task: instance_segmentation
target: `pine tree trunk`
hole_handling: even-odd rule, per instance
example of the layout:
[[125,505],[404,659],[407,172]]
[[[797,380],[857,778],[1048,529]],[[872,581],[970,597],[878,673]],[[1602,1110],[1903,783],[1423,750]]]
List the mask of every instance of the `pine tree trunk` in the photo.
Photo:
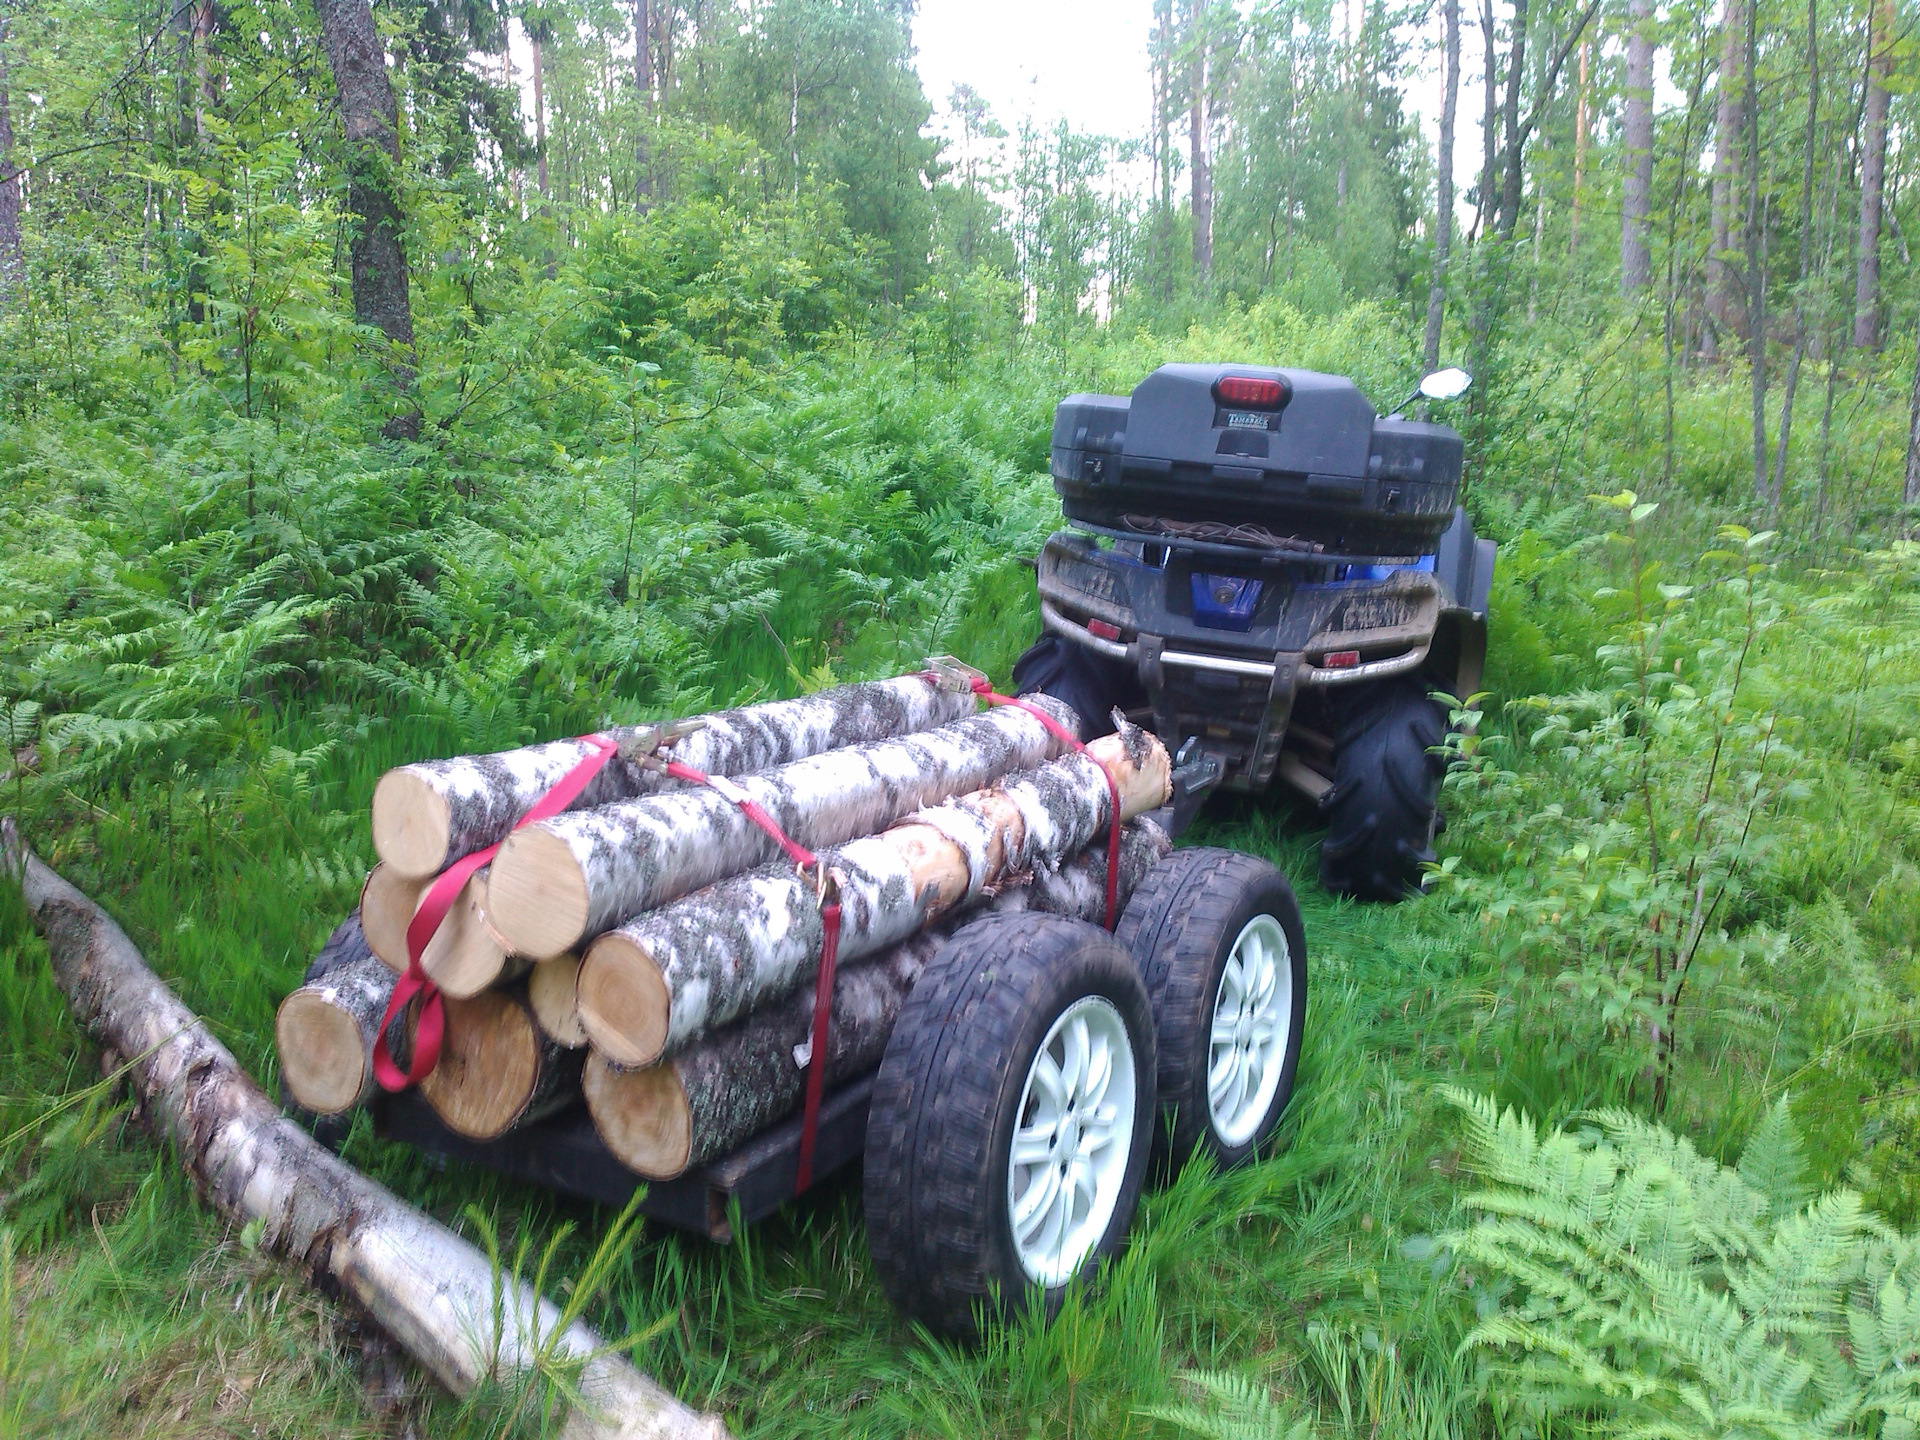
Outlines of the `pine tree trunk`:
[[[563,740],[494,754],[419,762],[388,771],[376,788],[371,811],[374,849],[398,876],[429,878],[461,858],[503,840],[524,813],[593,751],[578,740]],[[972,713],[976,702],[911,675],[836,687],[811,696],[741,708],[703,717],[702,727],[673,741],[666,755],[712,775],[743,775],[866,740],[918,732]],[[616,755],[576,799],[573,810],[594,807],[682,787]],[[651,727],[611,728],[606,736],[624,744],[644,736]]]
[[485,992],[467,999],[445,998],[445,1032],[438,1064],[419,1084],[421,1096],[450,1130],[468,1138],[488,1141],[564,1108],[577,1098],[583,1052],[558,1044],[540,1031],[523,987]]
[[1893,42],[1893,19],[1890,0],[1873,0],[1870,12],[1866,90],[1864,105],[1864,136],[1860,159],[1860,197],[1853,346],[1871,352],[1879,347],[1879,267],[1878,248],[1882,221],[1888,128],[1889,88]]
[[1523,192],[1523,163],[1527,135],[1521,125],[1520,100],[1524,77],[1529,7],[1529,0],[1513,0],[1511,49],[1503,114],[1504,169],[1496,226],[1502,241],[1511,240],[1516,230]]
[[1629,30],[1627,42],[1623,137],[1625,152],[1621,247],[1621,289],[1629,299],[1644,290],[1651,280],[1649,224],[1652,179],[1654,44],[1652,32],[1653,0],[1629,0]]
[[1446,276],[1452,239],[1454,198],[1453,157],[1460,71],[1459,0],[1444,0],[1444,56],[1445,76],[1437,158],[1437,187],[1433,279],[1430,287],[1423,354],[1425,370],[1431,372],[1439,367],[1447,293]]
[[1582,190],[1590,130],[1590,40],[1583,40],[1579,51],[1579,72],[1571,201],[1569,215],[1569,260],[1577,258],[1580,232]]
[[[376,1090],[372,1060],[373,1046],[397,979],[396,974],[362,945],[360,954],[290,993],[276,1012],[275,1037],[282,1079],[296,1104],[315,1115],[335,1115],[365,1102]],[[389,1043],[398,1057],[407,1053],[408,1023],[403,1014],[389,1028]]]
[[650,207],[653,199],[653,184],[651,172],[651,130],[653,119],[651,12],[652,0],[633,0],[633,22],[635,37],[634,81],[640,108],[635,137],[636,205],[643,215]]
[[[334,80],[345,137],[350,209],[356,218],[350,248],[355,320],[380,330],[394,348],[393,372],[400,389],[408,389],[413,378],[413,331],[409,303],[409,277],[402,241],[404,224],[396,193],[400,163],[396,104],[386,68],[385,56],[367,0],[314,0]],[[394,433],[409,433],[404,416]],[[417,434],[418,413],[411,420],[411,432]]]
[[1783,495],[1798,384],[1812,329],[1807,312],[1812,275],[1813,243],[1815,226],[1814,207],[1815,162],[1820,93],[1817,0],[1808,0],[1806,34],[1808,69],[1808,98],[1803,150],[1803,180],[1801,192],[1801,231],[1797,290],[1794,308],[1795,339],[1785,378],[1769,496],[1770,509],[1777,511]]
[[[664,1180],[725,1153],[800,1107],[804,1092],[814,1001],[810,985],[715,1034],[670,1060],[644,1069],[621,1068],[596,1051],[588,1059],[583,1085],[596,1129],[616,1158],[644,1177]],[[952,926],[913,934],[876,957],[851,964],[835,973],[825,1085],[832,1088],[877,1066],[906,996]],[[993,908],[1032,908],[1097,922],[1104,912],[1105,846],[1099,843],[1040,885],[1009,890],[992,902]],[[1148,820],[1128,826],[1118,891],[1122,904],[1171,846],[1162,831]]]
[[1745,83],[1742,74],[1742,40],[1745,24],[1743,0],[1725,0],[1721,24],[1722,38],[1715,126],[1715,155],[1710,204],[1711,251],[1708,258],[1706,304],[1712,323],[1708,330],[1710,353],[1717,353],[1718,334],[1744,334],[1747,299],[1735,269],[1727,259],[1742,250],[1743,240],[1739,233],[1739,200],[1740,156],[1743,138]]
[[[542,959],[565,952],[634,916],[722,878],[780,859],[782,850],[726,793],[703,786],[567,814],[513,831],[494,858],[486,903],[490,923],[512,950]],[[1038,764],[1060,752],[1061,742],[1026,710],[1004,707],[930,731],[833,750],[734,782],[799,846],[818,847],[873,833],[918,807],[976,789],[1013,770]],[[1036,696],[1065,726],[1074,724],[1069,707]]]
[[[1744,108],[1747,131],[1748,223],[1746,227],[1747,308],[1754,488],[1756,500],[1765,501],[1768,493],[1765,401],[1767,388],[1765,302],[1766,295],[1765,234],[1761,219],[1759,174],[1760,168],[1759,105],[1750,103]],[[1744,49],[1745,95],[1757,96],[1757,0],[1748,0]]]
[[538,32],[530,32],[536,131],[537,181],[543,200],[550,198],[545,98],[544,45]]
[[694,1413],[633,1368],[584,1323],[565,1323],[560,1312],[530,1287],[504,1276],[480,1251],[335,1157],[285,1117],[195,1016],[153,974],[125,934],[100,908],[29,853],[9,820],[0,823],[0,867],[18,877],[33,923],[46,939],[53,975],[83,1025],[116,1057],[129,1057],[131,1087],[192,1175],[205,1202],[228,1220],[256,1231],[259,1247],[303,1267],[334,1294],[345,1294],[455,1395],[525,1373],[542,1353],[581,1365],[575,1384],[585,1403],[560,1420],[558,1440],[726,1440],[719,1420]]
[[1189,123],[1192,230],[1192,256],[1197,292],[1204,297],[1210,289],[1213,252],[1212,233],[1212,183],[1207,130],[1207,90],[1208,72],[1205,34],[1199,22],[1199,9],[1196,4],[1191,10],[1190,41],[1195,51],[1190,73],[1191,95]]
[[[838,847],[822,857],[836,876],[841,910],[840,955],[850,961],[902,941],[948,911],[994,891],[1028,871],[1057,868],[1107,830],[1111,806],[1103,765],[1120,787],[1123,821],[1163,803],[1167,790],[1167,757],[1159,742],[1133,728],[1095,741],[1085,751],[917,814],[885,832]],[[824,939],[821,911],[812,883],[782,865],[728,879],[648,913],[593,944],[583,959],[578,989],[580,1016],[593,1045],[621,1065],[646,1065],[810,980]]]
[[1909,433],[1905,464],[1903,501],[1908,506],[1920,505],[1920,334],[1917,334],[1914,376],[1910,399]]
[[0,310],[9,305],[24,282],[24,262],[20,215],[21,182],[14,163],[7,49],[9,21],[0,15]]

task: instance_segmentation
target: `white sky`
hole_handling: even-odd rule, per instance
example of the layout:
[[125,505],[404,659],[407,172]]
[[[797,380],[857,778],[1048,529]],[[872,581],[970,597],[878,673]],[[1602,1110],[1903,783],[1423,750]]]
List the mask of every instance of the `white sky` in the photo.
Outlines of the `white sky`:
[[[968,83],[986,99],[1000,123],[1012,133],[1027,115],[1044,125],[1063,116],[1077,129],[1125,138],[1145,136],[1151,120],[1152,89],[1146,38],[1152,23],[1152,0],[920,0],[913,27],[922,87],[936,111],[934,126],[943,132],[947,99],[955,82]],[[1481,58],[1478,27],[1463,20],[1461,90],[1455,149],[1457,183],[1462,189],[1472,181],[1478,161]],[[1416,50],[1407,57],[1409,107],[1418,115],[1429,150],[1436,142],[1443,75],[1437,56]],[[1438,13],[1429,25],[1437,49]]]

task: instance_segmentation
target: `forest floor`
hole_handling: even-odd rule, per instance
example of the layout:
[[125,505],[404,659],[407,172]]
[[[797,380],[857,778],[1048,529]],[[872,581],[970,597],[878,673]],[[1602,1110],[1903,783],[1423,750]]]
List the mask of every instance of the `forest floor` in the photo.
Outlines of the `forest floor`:
[[[1501,547],[1485,715],[1449,785],[1435,892],[1393,908],[1332,901],[1317,885],[1318,822],[1302,806],[1221,801],[1184,840],[1267,854],[1292,878],[1307,920],[1310,1003],[1298,1089],[1272,1156],[1223,1176],[1197,1164],[1146,1198],[1129,1249],[1049,1326],[1021,1324],[966,1352],[911,1332],[872,1283],[852,1170],[725,1246],[649,1228],[587,1306],[603,1333],[635,1337],[635,1361],[745,1436],[1171,1436],[1193,1372],[1233,1375],[1332,1434],[1471,1437],[1540,1433],[1469,1329],[1503,1299],[1435,1247],[1472,1184],[1443,1080],[1560,1124],[1597,1105],[1656,1115],[1711,1157],[1728,1158],[1785,1094],[1819,1185],[1850,1185],[1900,1228],[1920,1216],[1920,732],[1920,547],[1807,525],[1791,543],[1721,526],[1742,415],[1737,385],[1706,382],[1681,394],[1678,471],[1656,497],[1581,498],[1660,471],[1650,385],[1572,372],[1468,498]],[[647,459],[586,429],[547,471],[513,469],[552,452],[533,421],[459,478],[298,425],[239,432],[180,407],[141,432],[111,411],[0,431],[9,674],[60,705],[4,715],[41,733],[0,786],[41,855],[108,906],[157,969],[270,1088],[272,1011],[359,890],[370,789],[387,765],[586,729],[609,706],[625,720],[899,671],[945,649],[1004,679],[1037,623],[1027,556],[1058,515],[1044,472],[1047,396],[1108,384],[1176,355],[1278,352],[1404,394],[1387,317],[1316,321],[1276,309],[1233,320],[1237,327],[909,385],[897,355],[829,356],[709,421],[691,408]],[[16,894],[0,891],[0,1436],[485,1436],[535,1433],[509,1396],[456,1405],[196,1202],[176,1163],[137,1128],[58,996]],[[606,1225],[604,1212],[383,1143],[359,1120],[345,1156],[434,1214],[531,1265],[550,1246],[549,1285],[567,1290]]]

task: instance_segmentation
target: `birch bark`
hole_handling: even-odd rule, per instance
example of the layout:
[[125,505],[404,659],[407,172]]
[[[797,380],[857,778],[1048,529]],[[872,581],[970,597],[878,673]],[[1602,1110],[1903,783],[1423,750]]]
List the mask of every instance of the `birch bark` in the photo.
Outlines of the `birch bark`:
[[[1111,807],[1106,774],[1119,783],[1123,822],[1162,804],[1168,792],[1168,757],[1158,741],[1129,725],[1122,733],[1093,741],[1088,750],[914,815],[883,834],[853,841],[822,856],[837,880],[841,917],[839,956],[849,961],[899,943],[942,915],[1042,870],[1053,870],[1106,833]],[[773,998],[805,985],[816,969],[823,938],[821,911],[812,883],[786,866],[771,866],[721,882],[650,912],[593,945],[583,960],[577,997],[582,1021],[592,1043],[620,1065],[647,1065]]]
[[[623,1069],[596,1052],[589,1058],[583,1084],[596,1129],[617,1159],[646,1178],[667,1179],[725,1153],[797,1109],[803,1099],[813,1010],[812,989],[803,989],[715,1035],[667,1062],[644,1069]],[[937,930],[922,930],[874,958],[850,966],[835,977],[825,1084],[832,1088],[877,1066],[906,996],[945,936]],[[1011,888],[989,902],[996,907],[1031,908],[1097,921],[1105,910],[1105,848],[1096,844],[1040,885]],[[1130,824],[1123,838],[1119,893],[1122,903],[1171,847],[1165,833],[1149,819]]]
[[[432,876],[464,856],[502,840],[533,804],[592,752],[584,743],[570,739],[493,754],[419,762],[388,771],[375,790],[372,820],[375,849],[396,874],[416,878]],[[673,742],[669,755],[710,774],[741,775],[862,741],[920,731],[966,716],[976,707],[973,698],[940,690],[920,676],[840,686],[812,696],[737,709],[705,717],[704,727]],[[617,756],[591,782],[571,808],[584,809],[680,786]],[[608,730],[614,740],[629,740],[647,726]]]
[[[513,831],[492,862],[486,906],[490,923],[510,948],[539,959],[561,954],[634,916],[702,886],[780,858],[781,850],[728,795],[704,786],[571,813]],[[976,789],[1017,768],[1037,764],[1058,753],[1062,743],[1026,710],[1004,707],[931,731],[828,751],[737,782],[737,789],[763,808],[792,840],[811,849],[876,832],[916,807]],[[1035,702],[1072,730],[1074,712],[1058,702],[1039,696]]]

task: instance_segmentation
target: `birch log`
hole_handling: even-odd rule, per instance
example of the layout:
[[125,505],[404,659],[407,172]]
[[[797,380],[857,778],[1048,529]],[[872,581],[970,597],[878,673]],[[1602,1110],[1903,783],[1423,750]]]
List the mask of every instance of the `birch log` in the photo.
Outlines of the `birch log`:
[[[518,829],[503,843],[490,868],[486,905],[489,921],[510,949],[541,959],[564,953],[630,917],[717,880],[782,858],[780,849],[727,795],[705,787],[574,812]],[[916,808],[990,783],[1013,769],[1040,764],[1064,747],[1034,714],[1005,706],[928,732],[841,748],[737,781],[738,790],[759,804],[795,842],[813,849],[875,832]],[[1071,728],[1073,711],[1059,702],[1037,696],[1034,701]]]
[[[296,1105],[316,1115],[335,1115],[366,1101],[375,1089],[372,1060],[374,1042],[398,977],[384,963],[362,947],[362,952],[288,994],[276,1012],[275,1036],[282,1077]],[[390,1044],[401,1047],[395,1058],[404,1065],[406,1018],[398,1015],[389,1029]]]
[[447,996],[467,999],[495,986],[518,978],[532,966],[532,960],[513,953],[489,921],[486,912],[487,879],[490,867],[483,867],[468,878],[421,954],[421,968]]
[[[588,1059],[582,1085],[596,1130],[615,1157],[644,1178],[665,1180],[725,1153],[800,1107],[807,1073],[800,1059],[811,1033],[813,997],[810,987],[775,1003],[663,1063],[642,1069],[623,1069],[596,1050]],[[915,934],[878,957],[857,963],[836,974],[825,1084],[832,1088],[877,1066],[908,992],[945,936],[931,928]],[[1043,909],[1097,922],[1104,913],[1106,858],[1104,845],[1095,845],[1039,887],[1012,887],[991,901],[992,906]],[[1123,837],[1119,892],[1122,903],[1171,847],[1166,835],[1151,819],[1130,824]]]
[[429,881],[404,877],[383,862],[369,872],[363,887],[360,910],[366,942],[371,951],[398,975],[408,969],[407,929]]
[[[502,840],[530,807],[592,751],[584,743],[570,739],[491,754],[412,763],[387,772],[376,787],[371,811],[375,851],[399,875],[428,878],[462,857]],[[704,727],[675,741],[668,754],[710,774],[741,775],[866,740],[915,732],[965,716],[975,707],[972,697],[942,690],[918,675],[842,686],[811,696],[725,711],[704,718]],[[572,809],[589,808],[680,786],[616,755],[576,799]],[[603,733],[618,741],[630,740],[652,727],[613,728]]]
[[727,1440],[719,1419],[694,1412],[626,1362],[584,1323],[563,1324],[561,1312],[527,1285],[503,1281],[486,1255],[329,1153],[286,1118],[192,1013],[154,976],[124,932],[97,906],[26,850],[10,819],[0,822],[0,863],[19,880],[35,925],[46,939],[55,978],[87,1030],[114,1054],[133,1057],[129,1077],[147,1112],[176,1147],[208,1203],[235,1223],[258,1222],[262,1246],[306,1268],[357,1303],[434,1377],[457,1394],[529,1371],[541,1349],[584,1364],[577,1384],[584,1403],[566,1415],[561,1440]]
[[439,1063],[420,1083],[421,1096],[450,1130],[471,1139],[490,1140],[566,1107],[577,1098],[583,1055],[548,1038],[537,1025],[523,987],[485,992],[468,999],[445,998],[445,1029]]
[[577,1049],[586,1045],[588,1038],[580,1020],[577,1004],[577,979],[580,963],[578,957],[566,955],[536,966],[528,978],[528,998],[537,1024],[544,1035],[566,1048]]
[[[839,955],[851,960],[898,943],[944,912],[1037,868],[1055,868],[1107,831],[1111,811],[1106,773],[1120,785],[1123,821],[1163,804],[1169,791],[1168,757],[1159,741],[1130,726],[1075,754],[919,814],[892,829],[827,852],[839,885],[842,920]],[[647,1065],[768,999],[805,985],[814,973],[823,937],[819,908],[812,885],[788,867],[771,867],[732,878],[654,910],[594,942],[583,958],[577,991],[581,1019],[595,1048],[622,1065]]]

